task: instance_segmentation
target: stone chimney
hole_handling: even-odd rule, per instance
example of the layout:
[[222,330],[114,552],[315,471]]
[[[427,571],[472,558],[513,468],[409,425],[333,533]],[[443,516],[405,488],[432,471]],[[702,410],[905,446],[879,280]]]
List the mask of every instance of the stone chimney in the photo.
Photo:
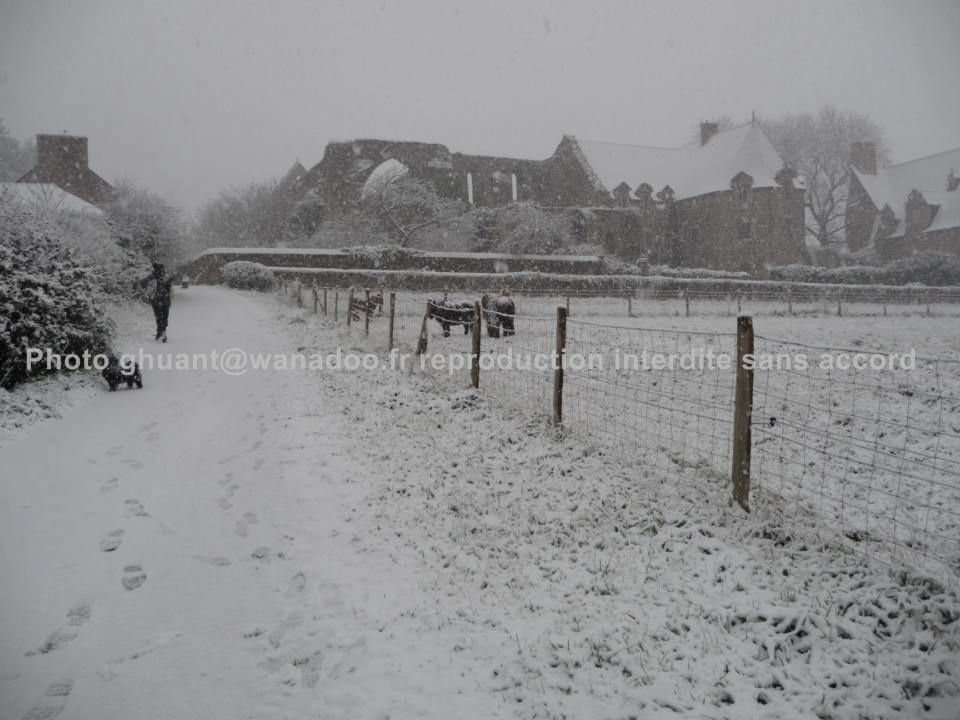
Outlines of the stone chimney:
[[706,145],[709,140],[719,131],[719,127],[717,123],[713,122],[702,122],[700,125],[700,142],[701,146]]
[[37,162],[34,168],[17,181],[23,183],[51,183],[87,202],[98,204],[107,202],[112,194],[111,186],[89,168],[88,141],[86,137],[66,135],[37,134]]
[[869,142],[855,142],[851,144],[850,159],[850,164],[859,171],[865,174],[872,175],[877,175],[877,166],[876,147],[875,143]]
[[66,176],[75,175],[88,169],[88,141],[86,137],[62,135],[37,134],[37,165],[47,171],[52,172],[59,172]]

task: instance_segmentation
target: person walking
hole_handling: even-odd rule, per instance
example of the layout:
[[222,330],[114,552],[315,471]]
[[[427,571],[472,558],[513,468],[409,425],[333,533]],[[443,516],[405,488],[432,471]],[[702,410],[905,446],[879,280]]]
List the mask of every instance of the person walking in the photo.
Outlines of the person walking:
[[150,293],[150,302],[154,312],[156,323],[156,340],[167,342],[167,330],[174,278],[167,276],[165,266],[160,263],[153,263],[153,273],[139,282],[141,287],[145,287],[151,283],[153,283]]

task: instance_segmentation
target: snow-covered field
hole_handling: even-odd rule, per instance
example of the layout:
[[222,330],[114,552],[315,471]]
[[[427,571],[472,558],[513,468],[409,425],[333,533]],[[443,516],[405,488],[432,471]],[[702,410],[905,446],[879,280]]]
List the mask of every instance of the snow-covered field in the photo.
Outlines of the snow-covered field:
[[[863,559],[796,523],[787,531],[774,513],[747,514],[729,506],[726,474],[672,460],[657,446],[621,447],[590,431],[557,438],[522,391],[543,392],[541,379],[482,376],[480,393],[468,389],[465,373],[387,370],[250,372],[238,378],[203,370],[146,373],[144,391],[90,392],[57,418],[11,431],[0,448],[0,574],[0,718],[10,718],[492,718],[825,717],[956,718],[960,697],[960,603],[954,586]],[[203,352],[233,347],[272,352],[383,349],[386,320],[375,319],[368,339],[360,323],[347,330],[279,298],[201,287],[177,295],[167,351]],[[960,343],[954,319],[917,317],[914,321],[769,317],[757,322],[757,334],[826,346],[914,344],[927,355],[956,358]],[[733,332],[735,319],[661,317],[630,322],[665,331]],[[401,348],[415,343],[422,297],[396,323]],[[125,352],[150,331],[142,313],[126,327]],[[463,335],[442,340],[433,324],[430,350],[465,348]],[[515,346],[543,346],[521,327]]]

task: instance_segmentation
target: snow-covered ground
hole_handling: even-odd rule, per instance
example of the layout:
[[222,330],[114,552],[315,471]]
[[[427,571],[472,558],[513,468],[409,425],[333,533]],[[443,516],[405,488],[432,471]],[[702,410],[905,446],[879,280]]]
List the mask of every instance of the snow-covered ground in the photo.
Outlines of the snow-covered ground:
[[[210,371],[146,372],[143,391],[90,392],[57,418],[12,431],[0,448],[0,614],[0,719],[66,718],[628,718],[959,717],[960,602],[954,589],[903,570],[897,571],[729,506],[726,480],[676,465],[668,476],[656,454],[627,456],[588,436],[558,439],[523,403],[512,406],[494,393],[469,391],[462,373],[387,370],[371,372],[253,371],[237,378]],[[270,296],[199,287],[177,294],[166,351],[322,351],[382,348],[383,317],[368,339],[357,324],[349,330]],[[955,321],[942,327],[898,324],[906,341],[926,339],[957,352]],[[812,320],[783,319],[783,330],[827,344],[841,333]],[[149,320],[143,312],[126,326],[121,351],[135,351],[134,336],[150,337]],[[412,311],[399,325],[405,345],[420,323]],[[858,333],[870,340],[885,331],[858,319]],[[714,333],[716,318],[690,318]]]

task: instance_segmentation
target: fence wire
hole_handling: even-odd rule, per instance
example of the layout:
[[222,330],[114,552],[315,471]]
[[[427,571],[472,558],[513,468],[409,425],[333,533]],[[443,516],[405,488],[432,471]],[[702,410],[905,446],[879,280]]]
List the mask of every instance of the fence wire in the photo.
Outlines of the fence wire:
[[635,458],[640,454],[662,473],[675,473],[678,467],[698,469],[714,477],[728,477],[731,459],[736,337],[734,333],[702,333],[623,327],[570,318],[567,323],[567,357],[563,393],[563,425],[572,434],[598,439],[625,457]]
[[[839,542],[872,559],[960,576],[960,360],[902,356],[808,345],[758,334],[756,338],[752,422],[751,507],[777,517],[783,528]],[[673,480],[730,482],[736,359],[736,333],[713,333],[631,327],[594,320],[614,316],[623,297],[572,300],[566,327],[566,359],[562,400],[564,430],[602,445]],[[552,414],[557,305],[566,305],[566,298],[514,296],[517,307],[514,335],[492,337],[482,325],[480,391],[497,403],[544,419]],[[406,355],[416,351],[429,295],[422,293],[396,293],[392,344]],[[472,351],[470,325],[452,325],[447,336],[437,319],[427,321],[428,355],[462,356],[465,369]],[[327,288],[326,318],[341,327],[346,323],[348,290]],[[385,351],[389,340],[389,292],[384,293],[383,313],[371,317],[370,338]],[[312,288],[303,287],[303,308],[314,307]],[[364,333],[363,315],[351,326],[351,338]],[[477,298],[465,293],[456,302],[474,302]],[[731,300],[730,315],[737,314],[736,300]],[[316,312],[322,315],[322,287]],[[468,382],[469,368],[458,375]],[[794,312],[802,310],[794,297]],[[855,357],[867,364],[857,368]]]
[[[889,354],[816,347],[758,336],[755,345],[757,359],[769,358],[767,369],[758,364],[754,378],[752,483],[756,500],[777,509],[785,526],[802,525],[835,538],[874,559],[960,573],[960,361],[941,359],[891,360]],[[858,369],[846,360],[859,357],[866,366]]]

